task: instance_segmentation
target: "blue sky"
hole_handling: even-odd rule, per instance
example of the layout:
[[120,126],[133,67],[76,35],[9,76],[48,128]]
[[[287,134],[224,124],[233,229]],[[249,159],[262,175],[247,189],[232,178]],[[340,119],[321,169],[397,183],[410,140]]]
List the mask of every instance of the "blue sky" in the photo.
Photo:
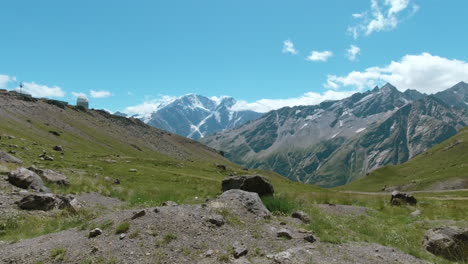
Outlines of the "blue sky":
[[92,107],[134,113],[148,112],[162,100],[189,93],[215,96],[230,95],[240,101],[236,108],[266,111],[283,106],[301,104],[314,104],[327,99],[338,99],[357,91],[363,91],[375,85],[389,81],[402,90],[409,88],[432,94],[460,81],[468,81],[468,29],[466,20],[467,0],[364,0],[282,1],[222,0],[120,1],[76,1],[50,0],[34,1],[16,0],[1,2],[0,31],[2,35],[0,43],[0,88],[13,89],[18,86],[15,80],[24,82],[26,90],[38,97],[43,96],[73,102],[78,94],[86,94],[90,99]]

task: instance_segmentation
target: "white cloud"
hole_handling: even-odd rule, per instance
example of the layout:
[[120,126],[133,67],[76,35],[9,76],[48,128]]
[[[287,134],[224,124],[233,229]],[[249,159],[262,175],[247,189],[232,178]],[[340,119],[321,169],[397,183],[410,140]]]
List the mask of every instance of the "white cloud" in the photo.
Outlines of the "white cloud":
[[311,61],[322,61],[324,62],[328,60],[333,54],[331,51],[312,51],[308,57],[307,56],[306,60]]
[[282,52],[285,53],[289,53],[294,55],[298,54],[298,51],[295,49],[293,41],[287,40],[283,42],[283,47]]
[[360,54],[361,49],[358,47],[354,45],[351,45],[349,49],[347,49],[347,58],[351,61],[355,61],[357,57],[358,54]]
[[140,104],[133,106],[126,107],[122,112],[130,116],[134,116],[135,115],[142,118],[146,119],[150,117],[152,113],[156,111],[160,108],[172,102],[177,99],[177,97],[169,96],[162,96],[162,98],[152,100],[148,100]]
[[362,18],[367,14],[364,12],[362,13],[356,13],[352,14],[353,18]]
[[77,92],[72,92],[72,95],[75,97],[82,97],[87,98],[87,95],[85,93]]
[[[50,86],[38,84],[34,82],[24,82],[21,91],[29,94],[35,97],[64,97],[65,93],[60,87],[56,86]],[[0,89],[7,89],[10,83],[16,86],[13,90],[20,91],[19,85],[16,77],[5,75],[0,75]]]
[[[353,14],[353,17],[362,20],[357,25],[348,27],[348,31],[355,39],[362,33],[366,35],[369,35],[375,32],[394,30],[401,21],[402,18],[411,16],[419,10],[419,6],[410,2],[413,0],[371,0],[371,4],[370,11],[361,13]],[[409,11],[409,7],[413,6]]]
[[101,91],[90,90],[90,94],[92,98],[104,98],[112,96],[111,92],[103,90]]
[[327,100],[337,100],[342,99],[348,97],[358,91],[335,91],[329,90],[322,94],[313,92],[306,93],[301,96],[293,98],[279,99],[261,99],[254,102],[239,101],[231,108],[238,111],[242,110],[250,110],[262,113],[277,109],[288,106],[290,107],[300,105],[315,105]]
[[6,89],[8,84],[11,82],[15,81],[15,79],[7,75],[1,75],[0,73],[0,89]]
[[393,61],[389,64],[383,67],[374,67],[368,68],[362,72],[354,71],[345,76],[329,75],[324,86],[328,88],[335,89],[346,87],[353,87],[361,90],[367,88],[371,88],[384,82],[389,82],[396,86],[399,90],[414,89],[429,94],[438,92],[446,89],[461,81],[468,82],[468,62],[436,56],[427,53],[423,53],[419,55],[406,55],[399,61]]
[[[52,86],[52,87],[44,85],[41,85],[34,82],[28,83],[30,82],[26,82],[22,84],[24,85],[22,89],[22,91],[32,95],[34,97],[64,97],[65,93],[60,87],[56,86]],[[15,90],[19,91],[19,86]]]

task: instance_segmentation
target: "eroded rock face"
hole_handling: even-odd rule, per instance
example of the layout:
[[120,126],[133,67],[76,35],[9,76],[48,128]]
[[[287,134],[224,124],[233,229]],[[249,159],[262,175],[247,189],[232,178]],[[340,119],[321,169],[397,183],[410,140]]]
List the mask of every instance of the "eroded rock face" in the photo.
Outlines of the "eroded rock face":
[[441,227],[428,230],[425,235],[423,243],[423,247],[430,252],[434,254],[445,258],[450,260],[459,261],[468,261],[468,229],[463,229],[456,227]]
[[233,189],[225,192],[217,198],[210,202],[210,207],[217,208],[227,208],[234,212],[238,213],[242,213],[242,211],[246,211],[254,214],[259,217],[269,217],[271,212],[265,207],[258,194],[253,192],[249,192],[237,189]]
[[255,175],[252,176],[244,175],[242,176],[236,176],[225,179],[222,183],[222,191],[224,192],[228,190],[237,189],[243,190],[249,192],[254,192],[261,196],[269,195],[273,195],[274,189],[270,182],[263,176]]
[[50,210],[54,208],[56,204],[56,200],[54,196],[53,195],[48,193],[49,194],[30,194],[26,196],[18,202],[18,206],[22,209],[27,210],[39,210],[46,211]]
[[12,163],[21,164],[22,162],[23,161],[3,151],[0,151],[0,161],[8,163]]
[[36,190],[42,192],[50,192],[50,190],[46,187],[45,187],[43,182],[41,178],[35,173],[34,172],[24,168],[19,168],[10,172],[8,175],[8,181],[12,184],[18,187],[25,189],[31,189]]

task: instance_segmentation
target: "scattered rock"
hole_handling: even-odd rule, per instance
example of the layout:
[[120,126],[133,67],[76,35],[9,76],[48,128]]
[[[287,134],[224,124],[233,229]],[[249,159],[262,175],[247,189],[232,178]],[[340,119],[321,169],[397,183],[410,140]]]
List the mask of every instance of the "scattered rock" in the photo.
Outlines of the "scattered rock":
[[165,201],[167,202],[163,202],[162,205],[163,206],[177,206],[178,204],[176,202],[172,201]]
[[22,199],[18,202],[18,206],[22,209],[27,210],[39,210],[46,211],[50,210],[54,208],[56,204],[56,200],[54,196],[51,194],[29,194]]
[[425,235],[423,243],[423,247],[428,251],[434,254],[445,258],[450,260],[457,261],[464,261],[468,260],[468,229],[463,229],[456,227],[441,227],[428,230]]
[[129,169],[129,172],[137,172],[137,169]]
[[234,242],[232,246],[233,250],[233,254],[234,258],[238,259],[239,258],[243,256],[247,255],[248,251],[247,247],[241,243],[236,241],[237,242]]
[[422,211],[418,209],[418,210],[415,211],[410,214],[411,216],[417,218],[415,217],[419,217],[422,213]]
[[10,154],[16,154],[16,150],[11,150],[7,152]]
[[220,170],[225,171],[227,169],[225,165],[221,164],[217,164],[216,167]]
[[296,211],[292,213],[292,217],[295,218],[299,219],[304,223],[310,223],[310,219],[307,213],[306,213],[302,211]]
[[211,250],[207,250],[204,254],[205,257],[211,257],[214,253],[214,251],[210,249]]
[[60,133],[56,131],[51,131],[53,130],[50,131],[48,132],[55,136],[60,136]]
[[237,176],[228,178],[222,181],[222,190],[223,192],[234,189],[239,189],[250,192],[254,192],[261,196],[269,195],[273,195],[274,189],[270,182],[266,178],[262,176],[256,175],[252,176],[245,175],[241,176]]
[[44,151],[40,156],[39,154],[39,158],[42,160],[48,161],[52,161],[55,159],[51,156],[47,155],[48,154]]
[[70,194],[67,195],[58,195],[57,197],[59,201],[58,202],[58,208],[61,209],[66,209],[76,212],[84,206],[72,195]]
[[277,263],[288,263],[290,260],[292,256],[290,252],[286,251],[283,251],[273,256],[274,261]]
[[234,190],[229,190],[220,195],[219,197],[214,200],[210,201],[210,206],[214,208],[228,208],[234,212],[238,213],[242,210],[246,210],[251,213],[255,214],[256,216],[265,218],[270,217],[270,213],[266,207],[265,207],[257,193],[242,191],[244,190],[232,189]]
[[89,238],[93,238],[98,236],[102,234],[102,230],[100,228],[96,228],[92,230],[91,230],[88,235]]
[[58,145],[57,145],[53,147],[53,150],[56,151],[63,152],[64,150],[62,146]]
[[123,233],[121,235],[120,233],[119,239],[122,240],[127,236],[125,235],[127,234]]
[[0,165],[0,173],[7,173],[11,171],[6,167],[2,165]]
[[114,181],[111,177],[105,176],[104,179],[105,181],[112,182]]
[[22,162],[23,161],[3,151],[0,151],[0,161],[3,162],[10,163],[21,164]]
[[223,216],[221,215],[213,215],[208,217],[208,222],[210,222],[210,223],[219,227],[220,227],[225,224],[225,220]]
[[391,205],[401,205],[406,204],[415,205],[417,202],[416,198],[413,196],[409,194],[400,192],[398,191],[393,191],[391,195],[391,202],[390,200]]
[[313,243],[317,240],[316,239],[313,235],[308,235],[304,237],[304,240],[308,242]]
[[146,215],[146,211],[145,210],[141,210],[141,211],[134,213],[134,214],[131,219],[133,220],[144,216]]
[[114,179],[113,184],[119,185],[121,183],[119,179]]
[[25,189],[32,189],[43,192],[50,192],[50,190],[46,187],[45,187],[43,182],[41,178],[35,173],[34,172],[24,168],[19,168],[10,172],[8,175],[8,181],[12,184],[18,187]]
[[290,231],[284,228],[280,229],[277,233],[277,237],[289,239],[292,239],[292,235]]
[[64,186],[68,186],[71,184],[70,183],[67,177],[63,174],[59,172],[47,169],[39,169],[33,166],[32,166],[28,168],[29,170],[33,171],[42,177],[45,181],[53,183],[59,185]]

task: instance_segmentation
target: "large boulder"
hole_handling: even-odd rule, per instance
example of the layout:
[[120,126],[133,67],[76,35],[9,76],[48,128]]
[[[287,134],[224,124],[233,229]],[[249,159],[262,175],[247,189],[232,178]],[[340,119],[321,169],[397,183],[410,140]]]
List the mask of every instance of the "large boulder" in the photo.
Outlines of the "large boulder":
[[404,193],[397,191],[393,191],[391,195],[391,202],[390,200],[391,205],[401,205],[406,204],[415,205],[417,202],[416,198],[410,194]]
[[0,151],[0,162],[12,163],[21,164],[22,162],[23,161],[3,151]]
[[273,195],[274,189],[270,182],[263,176],[255,175],[252,176],[244,175],[242,176],[238,176],[230,177],[222,181],[222,191],[224,192],[228,190],[237,189],[243,190],[249,192],[254,192],[261,196],[269,195]]
[[63,174],[59,172],[47,169],[41,169],[34,167],[29,167],[28,169],[35,172],[36,173],[42,177],[45,181],[59,185],[64,186],[68,186],[71,184],[70,183],[67,177]]
[[41,210],[46,211],[50,210],[54,208],[56,204],[56,200],[54,196],[53,195],[48,193],[49,194],[30,194],[26,196],[18,202],[18,206],[22,209],[27,210]]
[[270,216],[269,210],[265,207],[260,198],[258,194],[253,192],[248,192],[241,190],[237,189],[233,189],[225,192],[215,199],[210,202],[210,207],[215,208],[222,208],[227,209],[238,214],[247,213],[251,213],[259,217],[265,218]]
[[468,261],[468,229],[463,229],[456,227],[441,227],[428,230],[425,235],[423,245],[425,249],[434,254],[445,258],[450,260],[457,261]]
[[41,178],[35,173],[34,172],[24,168],[19,168],[10,172],[8,175],[8,181],[12,184],[18,187],[25,189],[31,189],[42,192],[50,192],[50,190],[46,187],[45,187],[43,182]]

